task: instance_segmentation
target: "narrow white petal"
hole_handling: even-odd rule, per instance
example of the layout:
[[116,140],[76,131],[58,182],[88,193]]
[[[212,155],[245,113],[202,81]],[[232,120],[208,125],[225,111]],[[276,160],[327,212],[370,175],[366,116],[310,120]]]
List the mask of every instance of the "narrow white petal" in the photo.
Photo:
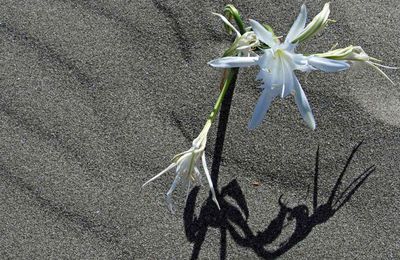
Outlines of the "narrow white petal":
[[287,62],[283,61],[283,66],[285,70],[284,73],[284,89],[282,90],[281,97],[283,98],[287,96],[292,92],[293,88],[293,72]]
[[293,65],[292,70],[309,71],[314,69],[308,63],[308,58],[305,56],[301,54],[290,54],[292,59],[292,63]]
[[173,163],[171,164],[165,169],[155,176],[142,185],[143,188],[144,186],[158,178],[171,169],[176,166],[176,163]]
[[220,14],[216,13],[211,13],[221,18],[225,24],[231,28],[237,35],[237,37],[240,37],[241,35],[239,31],[230,23],[226,17]]
[[181,156],[177,162],[177,167],[176,171],[177,173],[186,170],[184,169],[188,170],[190,165],[191,159],[193,155],[192,156],[193,151],[189,152],[188,152]]
[[387,69],[391,69],[395,70],[399,69],[399,67],[395,67],[383,65],[375,62],[370,62],[377,66],[382,67]]
[[375,69],[388,80],[394,85],[396,84],[391,80],[387,74],[378,67],[377,68],[376,63],[368,62],[366,63],[368,64],[374,68]]
[[281,98],[283,98],[290,94],[291,91],[293,87],[292,85],[293,79],[293,73],[290,67],[285,60],[286,59],[281,58],[281,71],[282,83]]
[[170,188],[166,194],[166,200],[167,206],[170,211],[170,212],[174,214],[175,212],[174,206],[172,198],[172,194],[180,180],[180,175],[178,174],[175,178]]
[[275,87],[279,87],[281,90],[281,87],[283,83],[283,74],[282,63],[280,58],[276,58],[278,59],[274,59],[271,69],[272,82],[272,86]]
[[191,186],[191,182],[189,179],[188,183],[186,195],[185,203],[186,205],[187,201],[190,191]]
[[314,130],[316,127],[316,123],[307,98],[298,80],[294,74],[293,75],[293,81],[295,93],[295,101],[298,107],[299,111],[306,123],[310,128]]
[[260,87],[261,89],[265,89],[267,87],[271,85],[272,79],[272,74],[269,72],[263,69],[262,68],[258,74],[256,79],[262,81],[262,85]]
[[287,90],[285,83],[286,83],[285,78],[286,74],[285,76],[284,70],[282,75],[283,77],[283,83],[281,87],[281,92],[280,90],[281,94],[280,93],[282,99],[283,98],[284,98],[286,90]]
[[289,43],[302,32],[305,27],[306,22],[307,18],[307,13],[306,6],[303,4],[301,7],[300,13],[299,14],[288,33],[288,34],[285,40],[286,43]]
[[246,45],[238,47],[235,49],[240,50],[250,50],[251,48],[251,46],[249,45]]
[[265,87],[261,95],[258,100],[253,113],[251,119],[248,124],[248,128],[250,129],[254,129],[261,123],[267,112],[273,99],[278,95],[280,94],[280,88],[276,88],[272,89],[269,87]]
[[270,49],[266,49],[268,50],[265,50],[263,55],[258,58],[257,64],[258,64],[260,68],[264,69],[268,69],[272,67],[271,64],[271,63],[273,59],[273,51]]
[[258,56],[254,57],[241,57],[231,56],[229,57],[225,57],[213,60],[207,63],[210,65],[214,67],[221,68],[225,68],[244,67],[248,67],[254,65],[256,65],[259,58]]
[[202,185],[202,176],[198,168],[199,167],[194,167],[194,169],[196,176],[196,180],[198,180],[201,187]]
[[273,35],[272,33],[268,31],[265,27],[258,22],[254,20],[251,19],[249,20],[252,28],[255,33],[260,41],[264,42],[266,44],[270,47],[274,46],[276,43],[274,40]]
[[203,153],[202,156],[202,165],[204,169],[206,177],[208,181],[210,189],[212,194],[212,198],[213,200],[216,204],[217,206],[219,210],[220,208],[219,203],[218,203],[215,192],[212,181],[210,174],[208,170],[206,162],[205,153]]
[[267,77],[268,77],[269,72],[263,69],[260,69],[260,70],[256,77],[256,80],[263,80]]
[[312,56],[308,58],[308,63],[315,68],[322,71],[327,72],[335,72],[344,70],[349,68],[350,66],[347,62],[343,61],[334,60],[326,58],[316,57],[317,56]]

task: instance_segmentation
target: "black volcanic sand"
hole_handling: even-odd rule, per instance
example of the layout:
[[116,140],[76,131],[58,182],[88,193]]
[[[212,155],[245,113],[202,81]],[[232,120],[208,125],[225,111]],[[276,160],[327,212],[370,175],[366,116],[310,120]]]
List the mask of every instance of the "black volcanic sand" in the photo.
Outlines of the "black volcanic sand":
[[[0,141],[0,259],[190,259],[243,259],[270,258],[281,255],[283,259],[400,259],[399,225],[400,97],[399,85],[393,86],[373,69],[361,66],[337,74],[311,73],[298,75],[313,109],[317,123],[316,131],[309,130],[302,121],[292,97],[274,102],[263,124],[253,132],[246,127],[259,93],[256,68],[240,69],[226,129],[222,158],[214,160],[214,177],[220,163],[218,185],[222,209],[219,213],[208,199],[208,185],[191,191],[185,211],[185,188],[180,186],[174,194],[178,210],[174,216],[165,207],[164,195],[173,180],[173,171],[141,190],[141,184],[169,165],[172,156],[187,149],[200,130],[217,97],[221,71],[207,66],[208,61],[220,56],[230,43],[230,37],[225,33],[220,20],[210,12],[221,12],[226,1],[154,1],[66,0],[18,1],[2,0],[0,11]],[[337,42],[341,48],[350,44],[361,45],[372,56],[382,59],[386,65],[399,65],[400,27],[400,2],[393,0],[382,1],[340,0],[331,2],[331,18],[337,20],[312,40],[299,47],[299,52],[308,53],[327,51]],[[299,11],[302,1],[250,1],[233,1],[246,19],[251,18],[269,23],[280,36],[286,34]],[[217,132],[216,123],[210,133],[206,150],[208,163],[211,169]],[[339,188],[334,186],[354,146],[364,140],[346,169]],[[319,12],[324,4],[319,1],[306,1],[310,17]],[[400,82],[399,71],[386,71],[395,82]],[[331,204],[329,200],[332,189],[336,191]],[[319,145],[318,171],[315,159]],[[313,187],[318,178],[317,193]],[[351,185],[353,179],[362,176]]]

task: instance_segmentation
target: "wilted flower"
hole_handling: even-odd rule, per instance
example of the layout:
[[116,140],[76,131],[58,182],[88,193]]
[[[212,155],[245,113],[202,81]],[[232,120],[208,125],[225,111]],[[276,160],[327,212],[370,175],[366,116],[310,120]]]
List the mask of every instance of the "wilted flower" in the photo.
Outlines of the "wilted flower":
[[172,194],[176,187],[181,181],[187,185],[187,194],[189,193],[190,189],[194,183],[201,181],[201,175],[200,171],[197,166],[198,162],[201,157],[202,164],[212,195],[213,199],[219,209],[219,206],[214,189],[210,174],[207,167],[205,155],[204,151],[207,139],[207,135],[211,125],[211,121],[207,121],[205,126],[197,138],[193,140],[192,147],[188,150],[182,153],[178,154],[172,159],[172,163],[165,169],[145,183],[141,186],[143,187],[161,176],[176,166],[176,176],[170,188],[166,194],[166,200],[169,210],[174,214],[174,209],[172,197]]
[[326,4],[322,12],[316,16],[310,24],[305,28],[307,13],[305,5],[301,6],[301,11],[291,28],[284,42],[282,42],[261,24],[254,20],[250,20],[251,26],[259,40],[263,42],[271,48],[264,49],[262,56],[248,57],[241,57],[233,56],[220,58],[209,62],[211,66],[222,68],[243,67],[258,65],[261,69],[257,77],[262,83],[261,87],[263,91],[257,103],[253,114],[248,126],[252,130],[261,123],[273,99],[277,96],[285,97],[291,93],[294,94],[296,103],[303,118],[310,128],[315,129],[316,125],[310,106],[303,90],[293,70],[307,71],[318,70],[329,72],[335,72],[347,69],[350,65],[346,62],[315,56],[306,56],[294,53],[297,43],[292,42],[299,42],[305,40],[325,26],[329,12],[329,5]]

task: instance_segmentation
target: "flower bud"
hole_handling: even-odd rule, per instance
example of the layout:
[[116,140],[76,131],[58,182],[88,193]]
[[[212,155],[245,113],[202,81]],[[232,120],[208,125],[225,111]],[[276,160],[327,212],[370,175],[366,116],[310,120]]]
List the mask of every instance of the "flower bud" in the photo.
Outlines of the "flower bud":
[[330,13],[330,9],[329,7],[330,3],[326,3],[323,8],[321,12],[314,17],[313,19],[304,29],[292,42],[293,43],[297,43],[305,41],[324,28],[328,22],[328,17]]
[[347,47],[328,51],[328,52],[317,54],[315,56],[337,60],[358,61],[367,61],[375,58],[371,58],[360,46],[353,46],[351,45]]
[[[238,10],[231,4],[227,4],[224,9],[224,14],[230,22],[231,19],[234,19],[238,27],[241,34],[245,33],[244,23],[243,22],[240,16],[240,14]],[[226,29],[230,32],[230,27],[229,29],[226,25]]]
[[319,57],[337,60],[344,60],[349,62],[358,63],[364,63],[372,67],[376,70],[394,85],[396,85],[380,67],[388,69],[399,69],[396,67],[392,67],[380,64],[381,60],[371,57],[359,46],[347,46],[349,47],[332,50],[324,53],[313,55]]

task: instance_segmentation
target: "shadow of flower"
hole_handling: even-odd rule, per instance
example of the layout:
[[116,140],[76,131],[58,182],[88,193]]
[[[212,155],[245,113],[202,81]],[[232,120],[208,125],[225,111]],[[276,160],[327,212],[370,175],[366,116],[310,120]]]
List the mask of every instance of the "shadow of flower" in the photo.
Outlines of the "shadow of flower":
[[[227,232],[229,232],[234,241],[240,246],[250,248],[260,257],[267,259],[272,259],[282,255],[308,236],[315,226],[326,222],[351,199],[354,194],[366,180],[376,169],[374,165],[368,168],[352,181],[343,191],[339,193],[343,178],[355,154],[363,142],[361,142],[354,147],[335,183],[326,202],[318,206],[319,157],[319,146],[316,153],[313,194],[312,209],[310,210],[307,205],[302,204],[292,207],[287,206],[282,201],[282,195],[278,201],[280,210],[276,216],[263,231],[253,232],[247,223],[249,212],[245,198],[241,189],[237,181],[233,180],[229,184],[222,188],[220,193],[216,190],[218,199],[221,207],[220,212],[210,196],[202,207],[198,216],[196,218],[194,212],[198,191],[198,187],[192,190],[188,198],[184,213],[184,220],[186,236],[189,241],[194,244],[191,259],[197,259],[206,236],[207,231],[210,227],[220,229],[220,259],[226,259],[226,247]],[[265,249],[265,246],[275,241],[281,234],[287,221],[295,221],[295,226],[294,231],[290,234],[288,238],[275,249],[271,250]],[[232,198],[237,204],[236,206],[225,200],[228,197]],[[239,234],[237,227],[241,231]]]

